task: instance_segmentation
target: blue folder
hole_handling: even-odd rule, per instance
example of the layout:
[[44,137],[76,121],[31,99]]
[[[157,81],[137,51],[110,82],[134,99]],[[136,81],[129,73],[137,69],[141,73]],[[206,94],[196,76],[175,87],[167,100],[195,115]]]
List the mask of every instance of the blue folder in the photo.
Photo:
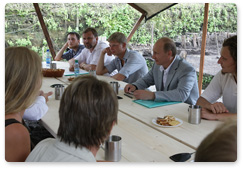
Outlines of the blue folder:
[[163,106],[175,104],[179,103],[183,103],[181,102],[158,102],[146,100],[133,100],[133,102],[134,102],[141,105],[146,107],[149,108],[153,108]]

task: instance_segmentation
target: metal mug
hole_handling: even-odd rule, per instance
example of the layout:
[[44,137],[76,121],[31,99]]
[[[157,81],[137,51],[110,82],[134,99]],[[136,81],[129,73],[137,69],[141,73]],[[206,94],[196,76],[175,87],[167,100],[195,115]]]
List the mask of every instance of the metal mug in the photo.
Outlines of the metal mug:
[[110,84],[116,94],[118,95],[119,91],[120,84],[119,83],[115,81],[111,81]]
[[119,136],[115,135],[111,135],[105,142],[105,149],[104,147],[105,153],[105,160],[108,161],[112,161],[116,162],[121,160],[121,151],[122,141],[121,143],[122,138]]
[[57,84],[55,87],[55,98],[56,100],[60,100],[64,91],[64,86],[60,84]]
[[89,74],[93,76],[96,76],[96,70],[89,70]]
[[56,67],[56,63],[51,63],[50,66],[51,69],[58,69]]
[[188,118],[188,122],[192,124],[200,124],[201,120],[201,107],[198,105],[190,105],[188,109],[189,114]]

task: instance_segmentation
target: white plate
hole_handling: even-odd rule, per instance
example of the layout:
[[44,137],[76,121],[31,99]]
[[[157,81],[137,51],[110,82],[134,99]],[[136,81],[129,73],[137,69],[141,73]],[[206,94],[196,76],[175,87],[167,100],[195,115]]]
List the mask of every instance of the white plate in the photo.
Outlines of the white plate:
[[152,119],[152,123],[157,126],[167,128],[172,128],[177,127],[183,124],[183,121],[180,119],[176,118],[174,119],[180,122],[178,125],[172,126],[164,126],[156,123],[156,119]]

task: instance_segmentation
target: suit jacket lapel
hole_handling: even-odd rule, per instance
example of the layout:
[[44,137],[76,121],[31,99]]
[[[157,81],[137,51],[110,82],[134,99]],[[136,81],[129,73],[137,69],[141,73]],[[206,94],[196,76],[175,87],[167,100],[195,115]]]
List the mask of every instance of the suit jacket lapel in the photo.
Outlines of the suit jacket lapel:
[[175,75],[176,71],[179,66],[180,59],[176,56],[175,55],[176,59],[170,69],[167,77],[166,83],[164,87],[164,88],[167,92],[167,89],[172,80]]
[[157,91],[162,91],[161,88],[162,90],[161,86],[162,88],[162,73],[160,69],[160,66],[158,66],[158,70],[159,68],[158,72],[158,76],[156,77],[158,77],[158,81],[159,85],[158,86],[159,90]]

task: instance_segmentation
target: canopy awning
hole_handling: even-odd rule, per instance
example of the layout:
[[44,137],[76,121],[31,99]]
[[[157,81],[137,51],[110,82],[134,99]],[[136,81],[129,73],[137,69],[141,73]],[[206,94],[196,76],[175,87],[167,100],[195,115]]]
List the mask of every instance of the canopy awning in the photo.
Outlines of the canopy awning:
[[145,14],[145,22],[158,14],[163,11],[177,4],[178,3],[129,3],[129,5],[130,5],[142,13]]

